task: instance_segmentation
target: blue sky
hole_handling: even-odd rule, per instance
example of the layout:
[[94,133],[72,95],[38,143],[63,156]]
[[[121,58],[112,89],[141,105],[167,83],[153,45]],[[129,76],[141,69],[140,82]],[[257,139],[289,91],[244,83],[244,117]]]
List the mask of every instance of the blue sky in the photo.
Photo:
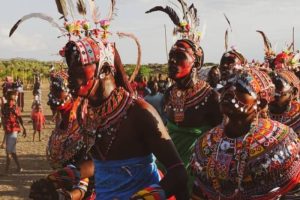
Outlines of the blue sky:
[[[296,48],[300,48],[300,4],[299,0],[199,0],[193,1],[198,9],[201,22],[200,30],[206,23],[206,32],[201,44],[205,52],[205,62],[219,62],[221,56],[224,51],[224,32],[228,26],[223,16],[225,12],[232,24],[233,31],[230,35],[230,44],[235,46],[245,55],[248,60],[256,59],[263,60],[263,45],[262,38],[255,32],[257,29],[262,30],[266,33],[278,52],[292,41],[292,27],[295,26],[295,36]],[[3,2],[0,8],[0,58],[11,58],[15,57],[32,58],[43,60],[58,60],[61,58],[55,55],[62,46],[66,43],[67,39],[63,38],[58,39],[59,32],[47,23],[43,21],[36,19],[24,22],[19,28],[12,38],[7,37],[9,30],[18,19],[24,15],[33,12],[43,12],[57,19],[59,18],[54,0],[11,0]],[[157,5],[163,5],[170,4],[168,0],[117,0],[118,15],[111,25],[112,32],[121,31],[134,33],[140,40],[142,47],[142,63],[166,63],[166,56],[164,36],[164,23],[167,26],[168,48],[170,48],[173,42],[172,33],[173,26],[169,18],[164,13],[154,13],[146,15],[145,11]],[[115,41],[122,57],[123,63],[135,63],[137,51],[134,42],[128,39],[120,39],[116,37],[110,38]],[[101,16],[106,16],[109,1],[99,0],[95,0],[100,8]]]

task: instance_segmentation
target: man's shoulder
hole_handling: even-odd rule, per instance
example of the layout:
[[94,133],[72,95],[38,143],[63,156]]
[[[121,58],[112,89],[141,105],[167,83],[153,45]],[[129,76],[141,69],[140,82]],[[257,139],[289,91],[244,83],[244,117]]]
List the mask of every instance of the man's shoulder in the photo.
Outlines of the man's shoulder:
[[137,102],[133,105],[133,109],[138,113],[142,115],[146,113],[152,113],[155,109],[151,106],[152,105],[145,100],[146,99],[139,98],[135,101]]

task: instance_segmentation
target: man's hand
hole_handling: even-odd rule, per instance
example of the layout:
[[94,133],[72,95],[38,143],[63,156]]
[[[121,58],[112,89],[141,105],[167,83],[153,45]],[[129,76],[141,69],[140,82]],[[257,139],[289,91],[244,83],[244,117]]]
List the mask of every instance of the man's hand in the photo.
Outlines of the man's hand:
[[23,128],[23,135],[22,135],[25,139],[27,135],[26,130],[27,129]]

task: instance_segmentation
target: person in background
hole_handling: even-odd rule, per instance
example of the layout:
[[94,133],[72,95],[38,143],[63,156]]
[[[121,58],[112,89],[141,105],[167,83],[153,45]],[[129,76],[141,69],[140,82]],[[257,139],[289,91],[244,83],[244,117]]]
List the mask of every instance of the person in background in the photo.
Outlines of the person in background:
[[34,83],[33,92],[34,100],[40,102],[41,102],[41,87],[40,78],[38,74],[36,75],[35,76]]
[[147,80],[147,76],[146,78],[144,75],[142,79],[145,84],[144,91],[144,96],[146,96],[150,94],[151,92],[151,91],[148,86],[148,82],[150,81]]
[[144,77],[140,76],[138,76],[137,79],[137,92],[138,96],[143,98],[145,95],[145,90],[147,86],[147,81],[145,81]]
[[215,91],[219,91],[223,86],[220,83],[221,78],[221,74],[219,69],[217,65],[215,66],[213,66],[208,73],[207,81],[210,85]]
[[148,88],[149,88],[151,92],[144,98],[145,100],[146,101],[154,107],[160,115],[164,123],[165,124],[166,124],[166,120],[163,113],[163,94],[161,94],[158,90],[158,83],[154,81],[150,81],[149,83],[148,81]]
[[157,81],[158,85],[158,91],[163,94],[165,93],[166,89],[166,82],[163,78],[162,74],[159,74],[158,77],[158,83]]
[[275,96],[274,100],[269,105],[269,115],[270,119],[277,121],[286,125],[292,128],[298,134],[300,134],[300,104],[297,100],[299,96],[300,85],[300,81],[296,75],[291,71],[285,70],[282,70],[275,72],[272,78],[276,88],[275,91]]
[[166,79],[166,90],[171,87],[173,83],[172,84],[172,80],[168,77]]
[[31,116],[33,127],[34,132],[33,133],[33,143],[35,139],[35,135],[37,131],[39,135],[39,141],[41,141],[41,135],[42,127],[46,128],[45,127],[45,117],[42,111],[42,108],[40,103],[35,103],[32,110]]
[[14,79],[10,76],[6,76],[6,77],[3,84],[2,85],[2,93],[5,98],[5,96],[9,88],[12,88],[13,80]]
[[222,55],[220,62],[219,69],[221,74],[221,78],[220,82],[223,86],[227,84],[227,82],[243,69],[247,67],[247,61],[243,55],[241,53],[234,49],[227,51]]
[[[4,105],[7,101],[7,92],[11,89],[13,85],[13,81],[12,77],[8,76],[5,79],[3,84],[2,85],[2,93],[3,95],[0,100],[1,106],[1,110],[2,110]],[[6,137],[5,132],[3,138],[1,145],[1,148],[4,149],[5,147],[5,135]],[[1,112],[1,122],[0,126],[4,125],[3,124],[3,117]]]
[[1,111],[3,118],[3,127],[5,132],[6,152],[6,161],[5,174],[9,173],[9,169],[11,158],[12,157],[13,158],[17,166],[17,171],[21,173],[22,169],[17,157],[16,150],[17,137],[19,132],[21,131],[21,125],[23,129],[23,136],[26,137],[26,130],[23,124],[23,121],[20,114],[20,110],[18,106],[16,104],[16,94],[17,94],[15,89],[12,89],[7,91],[7,103],[5,103]]
[[135,95],[137,96],[137,85],[138,85],[136,80],[132,80],[134,81],[130,82],[130,87],[131,87],[134,94]]
[[23,83],[19,77],[18,77],[15,83],[17,88],[18,93],[17,104],[19,108],[20,106],[22,113],[24,109],[24,96]]

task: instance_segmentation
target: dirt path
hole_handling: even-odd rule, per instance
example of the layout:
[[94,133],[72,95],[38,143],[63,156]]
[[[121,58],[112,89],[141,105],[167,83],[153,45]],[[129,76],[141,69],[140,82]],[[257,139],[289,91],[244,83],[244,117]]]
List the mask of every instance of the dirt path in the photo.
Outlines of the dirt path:
[[[28,199],[29,189],[32,182],[37,179],[44,177],[51,171],[49,166],[46,160],[45,154],[46,145],[50,134],[53,129],[54,125],[51,121],[51,112],[49,108],[46,104],[48,91],[47,90],[48,85],[44,84],[42,90],[42,104],[44,112],[46,116],[46,127],[43,132],[41,137],[42,141],[38,143],[38,138],[36,134],[36,142],[32,142],[32,133],[33,135],[32,125],[30,122],[31,105],[33,97],[31,91],[25,91],[25,106],[24,111],[22,114],[26,129],[27,129],[27,137],[23,138],[20,133],[18,139],[17,148],[17,152],[21,165],[24,170],[22,173],[18,173],[14,172],[17,168],[13,160],[11,163],[11,169],[12,173],[6,176],[0,176],[0,200]],[[5,162],[5,150],[0,148],[0,173],[4,172]],[[0,132],[0,140],[2,143],[3,134],[3,130],[1,127]]]

